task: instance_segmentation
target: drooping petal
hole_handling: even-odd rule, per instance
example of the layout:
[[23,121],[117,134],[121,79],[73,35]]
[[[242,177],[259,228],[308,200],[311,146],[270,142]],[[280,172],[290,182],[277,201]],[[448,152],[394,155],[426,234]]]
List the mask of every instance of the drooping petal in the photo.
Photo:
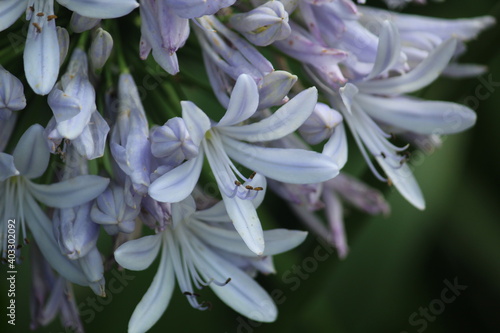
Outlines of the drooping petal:
[[88,285],[88,282],[85,276],[79,267],[73,262],[61,254],[58,246],[52,231],[52,227],[51,222],[30,195],[26,195],[25,200],[27,208],[24,212],[28,226],[38,246],[46,259],[55,270],[61,275],[72,282],[81,285]]
[[149,267],[157,256],[159,252],[162,241],[162,234],[157,234],[155,235],[150,235],[142,237],[138,239],[128,241],[116,249],[114,253],[114,257],[118,264],[124,268],[136,271],[140,271]]
[[196,157],[184,163],[163,175],[150,184],[148,191],[149,195],[154,199],[161,202],[171,202],[169,203],[179,202],[191,194],[199,178],[203,162],[204,154],[200,150],[200,154]]
[[465,106],[456,103],[436,101],[426,101],[415,98],[403,97],[386,98],[362,94],[357,96],[357,101],[367,114],[376,119],[383,122],[402,129],[422,134],[450,134],[460,132],[469,128],[475,124],[476,118],[476,113]]
[[223,133],[237,139],[251,142],[275,140],[283,137],[293,132],[301,126],[307,119],[313,111],[317,101],[317,90],[315,86],[303,91],[277,110],[273,115],[258,122],[249,125],[225,127],[219,128]]
[[403,75],[381,80],[374,80],[356,83],[360,91],[364,93],[388,95],[394,95],[412,92],[426,86],[435,80],[447,66],[456,49],[457,41],[454,37],[440,44],[433,52],[411,71]]
[[223,117],[216,126],[231,126],[246,120],[254,114],[257,109],[259,99],[259,95],[256,83],[249,75],[241,74],[236,82],[229,101],[227,111]]
[[262,255],[264,251],[265,246],[263,232],[261,224],[256,212],[256,210],[251,201],[241,199],[238,197],[230,198],[221,191],[221,194],[227,210],[228,215],[231,219],[236,230],[251,251],[258,255]]
[[50,153],[43,134],[44,130],[42,126],[38,124],[35,124],[28,128],[19,141],[13,153],[14,163],[17,169],[25,178],[36,178],[42,175],[45,171],[48,165],[50,157]]
[[224,146],[228,155],[233,159],[250,169],[262,174],[267,177],[287,183],[302,184],[323,182],[334,177],[338,174],[339,169],[336,163],[329,157],[316,152],[299,149],[289,149],[261,147],[240,142],[228,137],[223,137]]
[[139,4],[134,0],[57,0],[60,4],[81,15],[91,18],[99,18],[103,19],[108,18],[117,18],[126,15],[139,6]]
[[167,248],[165,245],[162,250],[160,265],[151,285],[146,293],[136,307],[129,322],[128,329],[129,333],[140,333],[148,331],[158,320],[162,315],[166,309],[170,301],[175,284],[175,278],[173,266],[168,254],[167,253]]
[[60,54],[55,19],[48,19],[54,15],[53,0],[40,0],[34,2],[34,13],[44,13],[42,16],[32,15],[31,25],[29,26],[24,53],[24,66],[26,78],[32,89],[39,95],[45,95],[49,93],[56,82],[58,76],[60,64]]
[[50,207],[59,208],[71,208],[87,202],[95,198],[105,190],[109,183],[109,179],[103,177],[92,175],[82,175],[63,181],[47,185],[36,184],[29,182],[30,191],[36,199]]

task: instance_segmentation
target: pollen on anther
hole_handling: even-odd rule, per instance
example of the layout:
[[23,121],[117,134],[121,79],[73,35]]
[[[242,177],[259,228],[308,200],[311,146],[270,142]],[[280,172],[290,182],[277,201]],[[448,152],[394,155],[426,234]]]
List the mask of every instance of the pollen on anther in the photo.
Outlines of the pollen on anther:
[[247,185],[244,187],[248,190],[252,190],[255,188],[251,187],[253,186]]
[[50,21],[54,19],[55,19],[59,18],[55,15],[48,15],[47,18],[48,21]]
[[252,173],[249,177],[249,179],[253,179],[255,177],[256,173],[255,171],[253,172]]
[[38,33],[41,33],[42,29],[40,25],[37,23],[36,22],[32,23],[32,24],[36,29]]
[[262,191],[263,189],[263,187],[254,187],[253,190],[258,191]]
[[39,18],[40,17],[44,16],[44,13],[42,12],[40,12],[36,14]]
[[241,186],[242,184],[240,181],[236,180],[235,180],[234,184],[237,186]]

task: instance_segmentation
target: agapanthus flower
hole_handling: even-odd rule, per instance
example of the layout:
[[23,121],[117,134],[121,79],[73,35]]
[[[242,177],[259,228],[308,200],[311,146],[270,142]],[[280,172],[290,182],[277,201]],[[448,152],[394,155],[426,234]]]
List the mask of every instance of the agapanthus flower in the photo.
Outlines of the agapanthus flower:
[[265,231],[263,235],[267,246],[261,257],[251,252],[231,225],[223,202],[205,210],[197,211],[194,199],[190,196],[181,202],[172,204],[172,222],[165,230],[155,235],[145,236],[139,239],[130,241],[120,246],[115,252],[115,258],[120,265],[130,270],[143,270],[148,268],[161,250],[160,263],[155,277],[150,287],[137,306],[129,322],[128,332],[144,332],[150,329],[162,315],[170,301],[176,281],[191,305],[195,308],[202,310],[208,309],[210,302],[197,300],[201,296],[195,291],[193,284],[198,290],[208,285],[218,297],[237,312],[252,319],[264,322],[271,322],[276,319],[277,309],[272,299],[260,285],[252,279],[248,272],[261,271],[269,273],[274,271],[272,264],[266,257],[281,253],[297,246],[305,239],[306,232],[278,229]]
[[194,143],[200,146],[198,155],[158,178],[149,186],[149,195],[156,200],[164,202],[179,202],[190,194],[198,180],[205,154],[211,167],[229,214],[237,230],[245,242],[254,253],[261,254],[264,250],[264,240],[262,236],[262,229],[254,207],[249,200],[262,188],[251,176],[244,176],[235,166],[232,159],[258,174],[277,180],[290,183],[315,183],[330,179],[338,174],[338,168],[331,158],[316,152],[297,149],[268,148],[251,143],[276,140],[285,136],[296,130],[311,114],[316,103],[317,93],[316,88],[309,88],[293,98],[269,117],[252,124],[240,125],[255,113],[259,99],[256,84],[249,75],[241,75],[234,88],[227,111],[219,122],[213,123],[204,112],[191,102],[182,102],[183,117]]
[[89,285],[88,281],[79,265],[71,261],[61,254],[59,247],[53,233],[51,222],[36,201],[39,201],[47,206],[61,209],[75,207],[91,200],[101,193],[109,183],[108,179],[92,175],[83,175],[49,185],[39,184],[32,181],[42,175],[48,166],[50,154],[43,133],[43,128],[39,125],[32,125],[23,135],[19,141],[12,155],[0,152],[0,192],[2,196],[0,209],[2,236],[0,240],[3,256],[12,248],[7,241],[7,220],[17,216],[20,226],[14,248],[20,243],[19,238],[27,238],[26,223],[29,228],[43,255],[55,270],[61,275],[72,282],[82,285]]

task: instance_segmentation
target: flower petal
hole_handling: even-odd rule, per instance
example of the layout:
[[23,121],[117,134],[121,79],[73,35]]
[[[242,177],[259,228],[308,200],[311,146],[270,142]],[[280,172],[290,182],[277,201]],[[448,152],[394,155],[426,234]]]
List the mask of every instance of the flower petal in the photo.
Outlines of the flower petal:
[[259,95],[256,83],[248,74],[241,74],[238,78],[231,94],[227,111],[217,125],[218,126],[229,126],[234,125],[248,119],[256,112],[259,99]]
[[186,162],[166,173],[150,184],[148,191],[149,195],[154,199],[161,202],[168,202],[172,203],[181,201],[191,194],[200,176],[204,155],[201,149],[200,153],[197,157]]
[[28,31],[24,53],[24,66],[26,78],[30,86],[37,94],[44,95],[48,94],[52,89],[57,80],[60,64],[60,53],[56,27],[54,19],[48,21],[47,16],[54,14],[53,4],[53,0],[40,0],[34,2],[34,12],[46,14],[41,16],[33,15]]
[[117,248],[114,253],[114,257],[120,266],[130,270],[139,271],[143,270],[149,267],[157,256],[159,252],[162,238],[161,234],[157,234],[155,235],[150,235],[142,237],[138,239],[128,241]]
[[26,9],[28,5],[28,0],[4,0],[0,2],[0,31],[4,30],[11,26],[22,14]]
[[203,265],[205,269],[202,273],[206,279],[213,278],[219,281],[223,281],[230,277],[231,279],[227,284],[220,286],[213,283],[209,285],[216,295],[225,303],[237,312],[248,318],[261,322],[271,322],[275,320],[277,316],[277,309],[275,304],[268,294],[254,279],[231,263],[216,254],[207,247],[206,251],[200,251],[200,260],[210,263],[210,265]]
[[276,140],[285,136],[293,132],[303,124],[312,113],[317,101],[317,90],[315,86],[303,91],[277,110],[273,115],[258,122],[249,125],[225,127],[218,128],[223,133],[234,138],[251,142]]
[[445,69],[455,52],[457,41],[455,38],[451,38],[440,45],[425,59],[411,71],[403,75],[386,79],[369,81],[356,83],[360,91],[364,93],[388,95],[394,95],[416,91],[426,86],[435,80],[441,73]]
[[175,278],[173,266],[168,254],[167,253],[167,247],[163,246],[160,263],[158,270],[148,290],[136,307],[129,322],[128,329],[128,333],[146,332],[155,324],[165,311],[170,301],[175,284]]
[[387,20],[382,23],[382,27],[379,38],[379,41],[375,63],[370,73],[365,80],[369,80],[376,77],[387,73],[399,60],[401,53],[401,46],[399,32],[397,26],[390,21]]
[[19,175],[19,171],[15,168],[13,156],[2,152],[0,152],[0,182],[2,182],[9,178],[13,176]]
[[92,175],[82,175],[63,181],[47,185],[36,184],[29,181],[30,191],[37,200],[50,207],[61,208],[71,208],[87,202],[95,198],[105,190],[109,183],[109,179],[103,177]]
[[325,144],[322,152],[324,155],[332,157],[334,162],[337,164],[339,169],[343,168],[347,161],[348,155],[348,147],[346,134],[344,124],[340,123],[334,130],[333,134],[330,138]]
[[423,134],[450,134],[460,132],[469,128],[475,124],[476,120],[476,113],[472,110],[462,105],[450,102],[432,101],[427,101],[414,98],[403,97],[385,98],[362,94],[359,94],[356,99],[365,112],[375,119],[396,127],[413,132]]
[[26,195],[25,198],[26,208],[24,212],[28,226],[37,244],[44,256],[44,257],[58,273],[70,281],[83,286],[88,285],[88,282],[80,267],[61,254],[52,230],[52,223],[30,195]]
[[211,127],[210,119],[208,118],[206,114],[193,103],[188,101],[181,101],[182,111],[182,117],[190,134],[195,145],[200,145],[202,139],[204,138],[205,134]]
[[222,190],[221,194],[227,210],[228,215],[231,219],[236,230],[250,250],[258,255],[263,255],[265,245],[262,227],[255,208],[250,200],[243,200],[236,196],[230,199]]
[[42,126],[38,124],[35,124],[28,128],[19,141],[13,153],[14,163],[17,169],[25,178],[36,178],[42,175],[45,171],[48,165],[50,157],[50,152],[43,134],[44,130]]
[[126,15],[139,6],[139,4],[134,0],[57,0],[60,4],[81,15],[91,18],[99,18],[103,19],[108,18],[117,18]]
[[233,159],[250,169],[270,178],[287,183],[301,184],[316,183],[328,180],[336,176],[339,171],[337,164],[329,157],[316,152],[299,149],[290,149],[261,147],[240,142],[231,138],[223,136],[224,147],[228,155]]

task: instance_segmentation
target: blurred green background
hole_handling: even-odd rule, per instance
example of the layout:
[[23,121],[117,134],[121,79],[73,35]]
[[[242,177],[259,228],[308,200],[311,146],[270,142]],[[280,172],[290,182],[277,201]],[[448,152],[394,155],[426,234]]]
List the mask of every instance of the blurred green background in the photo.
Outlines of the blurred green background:
[[[499,160],[500,92],[499,87],[477,105],[478,123],[471,131],[445,138],[443,147],[415,167],[415,173],[427,200],[427,210],[421,212],[410,206],[394,190],[376,182],[364,166],[360,176],[387,194],[393,211],[389,217],[370,217],[354,212],[345,218],[350,248],[348,257],[341,261],[312,236],[296,251],[275,257],[277,275],[259,277],[259,281],[277,300],[279,311],[278,321],[271,324],[261,324],[248,321],[225,306],[208,290],[202,290],[203,297],[213,303],[213,310],[202,312],[192,309],[178,288],[167,311],[151,332],[272,332],[397,333],[500,332],[500,164]],[[125,332],[130,315],[152,280],[157,264],[146,272],[127,272],[130,280],[121,292],[111,293],[94,312],[94,319],[88,313],[83,317],[86,332]],[[430,2],[427,6],[408,6],[403,12],[451,18],[493,15],[500,21],[500,3],[492,0],[451,0],[441,3]],[[469,43],[469,50],[461,62],[474,62],[487,65],[490,72],[481,76],[487,78],[491,73],[493,81],[500,82],[500,27],[496,26],[482,34],[478,40]],[[475,89],[482,84],[478,79],[454,80],[441,78],[423,92],[426,98],[460,102],[475,97]],[[1,319],[0,332],[25,332],[29,330],[29,306],[30,272],[27,264],[19,267],[17,303],[18,309],[15,331],[5,325],[5,318]],[[269,205],[260,214],[267,228],[278,226],[303,229],[278,198],[269,195]],[[442,293],[448,283],[466,286],[451,302],[445,304],[443,297],[453,297],[451,293]],[[77,305],[96,298],[87,289],[77,289]],[[39,332],[65,332],[58,320]],[[359,161],[355,148],[351,146],[352,161]],[[359,170],[361,166],[348,164],[347,169]],[[5,279],[1,280],[1,289],[4,300]],[[317,261],[318,250],[327,260]],[[433,307],[426,318],[422,310]],[[108,282],[114,275],[107,275]],[[376,6],[381,2],[371,1]]]

